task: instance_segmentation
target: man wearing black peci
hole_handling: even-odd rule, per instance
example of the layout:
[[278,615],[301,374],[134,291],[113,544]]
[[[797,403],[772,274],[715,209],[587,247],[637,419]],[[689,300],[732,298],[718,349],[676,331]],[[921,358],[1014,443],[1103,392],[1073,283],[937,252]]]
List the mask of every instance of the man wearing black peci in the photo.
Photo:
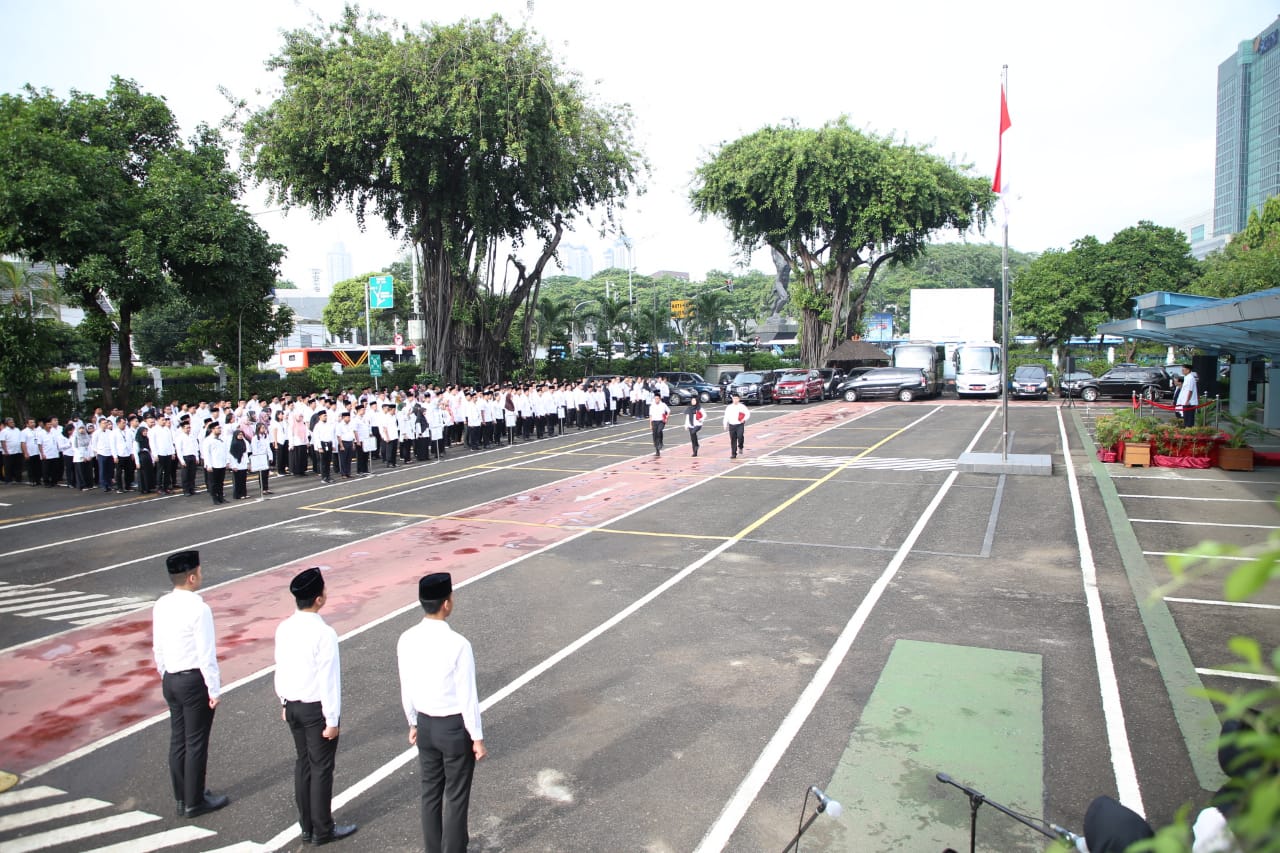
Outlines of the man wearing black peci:
[[173,590],[158,599],[153,609],[153,653],[162,681],[163,695],[170,710],[171,728],[169,769],[178,815],[190,818],[225,807],[229,800],[225,795],[215,795],[205,789],[209,739],[215,710],[219,703],[220,679],[212,614],[209,607],[196,592],[203,583],[199,552],[190,550],[171,554],[165,562]]
[[297,574],[289,588],[298,610],[279,625],[275,635],[275,690],[282,704],[282,719],[288,723],[295,747],[295,798],[303,841],[319,845],[342,839],[354,833],[357,825],[334,825],[331,804],[341,713],[341,685],[339,647],[336,632],[318,613],[327,602],[324,578],[319,568],[314,567]]
[[421,779],[421,819],[426,853],[465,853],[468,845],[468,808],[475,763],[487,755],[482,733],[472,647],[465,638],[451,630],[446,621],[455,608],[450,574],[433,572],[419,579],[418,596],[425,618],[402,634],[396,647],[403,708],[409,724],[409,743],[417,746]]

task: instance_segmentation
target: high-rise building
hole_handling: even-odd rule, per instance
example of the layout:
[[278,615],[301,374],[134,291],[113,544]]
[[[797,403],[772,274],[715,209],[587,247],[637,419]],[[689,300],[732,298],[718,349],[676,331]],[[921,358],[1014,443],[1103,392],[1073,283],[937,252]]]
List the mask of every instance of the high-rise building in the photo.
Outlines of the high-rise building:
[[333,245],[327,256],[329,283],[330,288],[339,281],[343,281],[352,277],[352,256],[346,251],[345,246],[341,241]]
[[618,237],[610,247],[604,251],[605,263],[605,268],[629,269],[633,264],[633,256],[631,240],[627,237]]
[[1218,76],[1217,129],[1213,235],[1230,235],[1242,230],[1251,211],[1260,207],[1266,199],[1280,193],[1280,18],[1253,38],[1240,44],[1235,54],[1219,65]]
[[573,244],[563,244],[559,247],[560,265],[565,274],[584,280],[592,278],[593,273],[593,265],[589,249],[585,246]]
[[1189,243],[1192,256],[1202,261],[1208,254],[1223,249],[1229,241],[1229,235],[1213,235],[1213,210],[1204,210],[1178,223],[1175,227],[1185,235]]

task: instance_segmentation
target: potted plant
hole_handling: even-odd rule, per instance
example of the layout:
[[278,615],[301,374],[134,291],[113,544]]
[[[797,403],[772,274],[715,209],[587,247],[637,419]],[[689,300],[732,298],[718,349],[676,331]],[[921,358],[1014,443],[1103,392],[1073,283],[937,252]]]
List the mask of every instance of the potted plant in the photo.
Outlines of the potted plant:
[[1137,424],[1126,436],[1124,440],[1123,462],[1126,467],[1142,466],[1150,467],[1152,463],[1152,428]]
[[1122,420],[1118,414],[1100,416],[1095,420],[1094,429],[1094,438],[1100,460],[1104,462],[1117,462],[1119,452],[1118,446],[1124,436],[1129,430],[1129,425]]
[[1249,436],[1264,434],[1264,430],[1253,418],[1259,407],[1256,403],[1246,408],[1244,413],[1238,415],[1224,410],[1221,415],[1227,421],[1227,428],[1223,432],[1223,440],[1218,455],[1219,466],[1224,470],[1243,471],[1252,471],[1254,467],[1254,450],[1247,444]]
[[1161,425],[1154,431],[1154,451],[1153,462],[1156,466],[1203,469],[1211,467],[1213,446],[1217,435],[1217,429],[1207,426],[1185,427],[1177,423]]

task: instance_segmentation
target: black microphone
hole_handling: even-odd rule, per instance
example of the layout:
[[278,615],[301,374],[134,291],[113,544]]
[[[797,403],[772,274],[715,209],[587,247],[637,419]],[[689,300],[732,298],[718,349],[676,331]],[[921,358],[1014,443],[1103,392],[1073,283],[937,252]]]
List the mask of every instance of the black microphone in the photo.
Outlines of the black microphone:
[[936,780],[945,784],[954,784],[952,779],[949,775],[945,773],[940,772],[936,774]]
[[811,786],[809,790],[814,794],[818,802],[818,812],[825,812],[834,818],[839,818],[843,812],[843,806],[837,801],[829,797],[826,793],[816,786]]

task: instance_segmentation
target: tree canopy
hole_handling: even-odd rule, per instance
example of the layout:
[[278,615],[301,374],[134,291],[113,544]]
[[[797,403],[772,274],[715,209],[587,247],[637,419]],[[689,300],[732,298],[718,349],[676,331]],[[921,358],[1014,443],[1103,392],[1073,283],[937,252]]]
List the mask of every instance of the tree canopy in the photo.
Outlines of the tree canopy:
[[[326,217],[342,205],[354,211],[362,227],[368,212],[380,217],[391,234],[405,236],[424,272],[422,313],[426,322],[426,369],[451,378],[459,377],[462,357],[476,362],[483,378],[495,379],[504,342],[521,304],[536,300],[541,276],[567,225],[586,210],[599,210],[607,222],[636,181],[641,159],[631,140],[631,112],[625,107],[594,104],[578,79],[561,68],[533,32],[511,28],[499,18],[389,31],[351,8],[332,26],[287,32],[283,50],[267,64],[283,73],[283,89],[274,102],[250,115],[244,129],[244,153],[251,175],[268,184],[277,200]],[[499,243],[520,247],[531,233],[541,245],[538,259],[530,268],[509,255],[516,279],[503,296],[494,289]],[[524,312],[526,352],[534,312]]]
[[[242,330],[247,340],[272,342],[291,317],[272,313],[266,302],[283,250],[272,242],[238,201],[241,184],[227,165],[227,152],[218,134],[203,125],[186,145],[179,138],[176,122],[162,98],[141,92],[134,82],[115,78],[104,97],[73,91],[65,102],[48,91],[27,87],[22,94],[0,94],[0,250],[67,269],[61,288],[71,301],[85,309],[98,336],[98,364],[106,405],[126,405],[132,370],[131,328],[134,315],[161,300],[167,281],[176,285],[191,304],[207,308],[212,317],[190,332],[211,346]],[[121,362],[118,388],[112,388],[109,359],[112,340],[118,342]]]
[[[989,179],[969,175],[967,168],[948,163],[928,150],[859,131],[844,118],[816,130],[785,126],[767,127],[725,145],[697,169],[690,201],[703,218],[714,215],[725,221],[734,241],[746,254],[766,245],[788,257],[797,273],[791,284],[792,301],[802,310],[801,358],[814,365],[841,339],[859,327],[864,301],[879,268],[890,261],[907,262],[917,256],[932,233],[949,228],[962,232],[985,223],[994,202]],[[855,289],[850,289],[851,272],[867,267]]]
[[1245,228],[1233,237],[1224,250],[1209,256],[1204,262],[1202,275],[1193,288],[1197,293],[1222,298],[1229,298],[1280,286],[1280,197],[1271,197],[1265,201],[1261,209],[1251,211]]
[[1011,299],[1014,330],[1034,335],[1046,344],[1066,342],[1072,335],[1093,336],[1099,323],[1130,316],[1133,297],[1155,290],[1187,292],[1198,277],[1199,266],[1183,233],[1145,221],[1117,232],[1107,244],[1090,235],[1076,240],[1068,251],[1048,251],[1033,261],[1013,279]]

